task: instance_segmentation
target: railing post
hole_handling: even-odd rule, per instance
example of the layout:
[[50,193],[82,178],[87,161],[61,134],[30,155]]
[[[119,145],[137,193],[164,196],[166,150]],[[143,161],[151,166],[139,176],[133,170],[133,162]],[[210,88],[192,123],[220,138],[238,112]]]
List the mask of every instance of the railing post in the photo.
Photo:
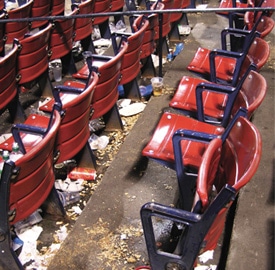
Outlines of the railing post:
[[158,43],[159,49],[158,47],[159,51],[158,55],[159,57],[159,77],[162,77],[162,58],[163,54],[162,49],[163,39],[162,35],[163,29],[163,24],[162,26],[163,20],[163,13],[159,13],[158,15],[159,27],[159,38]]

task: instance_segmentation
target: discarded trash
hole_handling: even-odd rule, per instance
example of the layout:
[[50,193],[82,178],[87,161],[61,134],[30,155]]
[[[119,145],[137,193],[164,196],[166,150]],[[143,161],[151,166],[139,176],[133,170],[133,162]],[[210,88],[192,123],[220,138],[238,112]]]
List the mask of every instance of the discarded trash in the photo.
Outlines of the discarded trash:
[[12,247],[14,251],[16,251],[20,249],[22,247],[23,247],[24,242],[17,236],[14,236],[16,237],[12,239]]
[[54,165],[54,172],[56,179],[60,179],[65,180],[67,178],[67,174],[74,168],[78,165],[77,164],[76,161],[72,159],[73,160],[67,160],[61,163],[58,163]]
[[182,43],[178,43],[180,44],[176,44],[175,51],[174,49],[173,56],[175,57],[183,50],[184,46],[184,44]]
[[56,236],[60,242],[63,242],[66,238],[68,234],[67,229],[68,228],[64,225],[63,227],[62,225],[58,231],[56,231]]
[[153,89],[152,90],[152,86],[151,84],[146,86],[141,85],[139,88],[140,93],[141,97],[147,98],[147,97],[151,96]]
[[169,53],[167,54],[167,58],[168,62],[171,62],[174,58],[174,54],[172,49],[169,49]]
[[73,180],[82,179],[87,181],[88,180],[95,180],[96,176],[96,170],[94,169],[88,168],[84,168],[76,167],[71,171],[69,172],[68,177]]
[[120,31],[125,31],[126,30],[126,26],[122,20],[119,20],[116,24],[116,29]]
[[101,38],[99,39],[94,41],[94,46],[98,48],[105,47],[105,48],[109,48],[111,45],[111,41],[109,39],[105,39]]
[[137,114],[141,112],[145,109],[146,105],[145,104],[140,102],[135,102],[137,103],[133,103],[128,106],[124,107],[119,110],[120,115],[125,116],[131,116]]
[[75,213],[79,215],[83,212],[82,211],[80,207],[78,206],[73,206],[72,208]]
[[131,99],[119,99],[117,102],[117,106],[120,108],[126,107],[130,105],[131,103]]
[[55,187],[57,190],[69,192],[78,192],[82,191],[84,187],[83,184],[84,179],[80,179],[72,181],[70,178],[66,178],[65,180],[57,179],[55,182]]
[[97,134],[92,134],[89,139],[88,141],[90,146],[92,150],[103,150],[107,146],[109,142],[109,138],[108,137],[104,135],[100,136],[95,135]]
[[191,31],[191,27],[188,25],[178,25],[179,34],[182,35],[189,35]]
[[80,194],[77,192],[69,192],[57,190],[58,194],[63,206],[65,206],[78,202],[80,199]]
[[120,97],[124,97],[125,94],[123,85],[118,85],[119,98]]
[[114,26],[114,23],[110,23],[109,28],[110,26],[110,31],[113,32],[122,32],[126,31],[126,26],[122,20],[119,20]]
[[15,230],[17,234],[19,234],[25,229],[29,227],[31,227],[36,224],[37,224],[42,221],[42,218],[40,214],[40,210],[36,210],[35,212],[30,215],[30,216],[25,219],[14,224]]
[[56,82],[60,82],[62,79],[62,64],[60,59],[56,59],[52,61],[49,64],[49,70],[51,79],[55,80]]
[[209,250],[203,253],[199,256],[199,261],[203,263],[207,262],[208,260],[213,259],[214,251],[215,250]]
[[41,226],[34,225],[34,226],[27,230],[17,235],[22,240],[24,244],[23,245],[22,250],[19,256],[19,259],[23,265],[31,263],[32,264],[40,264],[37,260],[38,256],[39,258],[39,253],[37,249],[37,240],[41,233],[42,233],[43,229]]
[[93,28],[92,39],[92,40],[96,40],[101,38],[101,36],[99,28],[96,24]]
[[104,122],[101,118],[96,118],[98,119],[94,119],[89,122],[89,128],[91,132],[95,132],[104,128],[105,127],[105,123]]
[[0,137],[0,143],[2,143],[12,136],[12,133],[4,133],[6,134],[2,134]]
[[162,94],[163,84],[163,78],[161,77],[153,77],[151,80],[151,82],[153,90],[153,95],[156,96],[160,96]]
[[217,266],[215,265],[199,265],[195,267],[194,270],[216,270],[217,268]]

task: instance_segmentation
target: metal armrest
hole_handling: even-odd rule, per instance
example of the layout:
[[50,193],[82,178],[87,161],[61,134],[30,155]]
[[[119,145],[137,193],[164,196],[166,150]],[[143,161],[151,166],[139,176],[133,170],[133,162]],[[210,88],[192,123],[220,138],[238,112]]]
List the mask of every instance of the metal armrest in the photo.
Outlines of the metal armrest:
[[[226,37],[230,35],[231,36],[236,35],[234,36],[244,37],[245,39],[243,47],[245,48],[250,45],[250,41],[256,37],[260,37],[260,33],[255,31],[251,31],[242,29],[232,28],[226,28],[221,31],[221,40],[222,50],[226,50],[227,45],[226,47],[227,40],[226,42]],[[232,43],[230,39],[230,46],[232,49]]]
[[44,128],[36,126],[32,126],[24,124],[19,123],[12,126],[11,131],[15,141],[18,143],[20,151],[24,154],[26,153],[26,152],[22,139],[20,135],[21,132],[26,133],[38,135],[45,136],[47,132],[47,128]]
[[[142,207],[140,212],[147,249],[150,261],[150,265],[152,269],[165,269],[170,265],[177,269],[192,269],[201,248],[204,239],[207,233],[221,209],[222,209],[231,201],[235,199],[236,194],[236,190],[232,187],[228,185],[225,185],[203,214],[199,214],[174,208],[156,203],[147,203]],[[152,217],[154,216],[160,219],[165,219],[177,223],[182,224],[189,229],[184,230],[178,241],[177,247],[174,252],[164,252],[157,249]]]
[[215,49],[216,50],[212,50],[209,55],[210,69],[211,82],[213,82],[217,83],[216,69],[215,60],[216,57],[221,56],[229,58],[233,58],[238,59],[242,57],[243,55],[243,53],[233,52],[225,50]]
[[[230,117],[230,113],[237,95],[238,95],[239,89],[241,87],[235,88],[230,86],[220,85],[221,84],[205,83],[204,82],[197,85],[196,90],[196,95],[197,113],[197,117],[199,121],[207,122],[213,124],[221,124],[222,126],[226,126],[228,122]],[[207,118],[204,113],[203,96],[203,92],[212,92],[224,94],[227,94],[228,98],[224,111],[224,113],[222,121],[220,122],[213,119],[207,119]]]
[[175,132],[172,138],[174,155],[175,163],[175,168],[177,176],[179,190],[180,192],[180,208],[187,210],[191,210],[194,198],[194,189],[196,185],[197,175],[197,171],[187,171],[187,169],[183,163],[183,156],[181,144],[182,141],[185,140],[200,142],[207,144],[212,140],[217,137],[217,135],[191,130],[180,129]]

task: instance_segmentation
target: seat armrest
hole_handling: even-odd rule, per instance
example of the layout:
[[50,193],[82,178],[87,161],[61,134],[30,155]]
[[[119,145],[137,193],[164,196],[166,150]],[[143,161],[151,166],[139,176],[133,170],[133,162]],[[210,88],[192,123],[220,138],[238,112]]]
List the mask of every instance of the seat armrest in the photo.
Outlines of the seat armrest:
[[244,55],[241,53],[228,51],[226,50],[214,49],[216,50],[212,50],[209,54],[210,73],[211,78],[211,82],[213,82],[217,83],[216,68],[215,62],[215,58],[220,56],[228,58],[233,58],[238,59],[242,57]]
[[[226,28],[221,31],[221,42],[222,50],[226,50],[227,48],[227,42],[226,38],[230,35],[231,36],[236,35],[234,36],[245,37],[244,46],[245,47],[250,45],[250,40],[260,36],[260,33],[258,32],[248,30],[233,28]],[[233,44],[231,44],[231,38],[230,40],[230,46],[232,49]]]
[[[234,103],[236,96],[238,95],[239,89],[231,86],[221,85],[222,84],[206,83],[204,82],[197,85],[196,90],[196,95],[197,115],[197,119],[200,121],[207,122],[213,124],[219,124],[223,126],[226,126],[230,118],[230,113]],[[204,113],[203,96],[203,92],[212,92],[224,94],[227,94],[228,98],[225,107],[223,118],[221,122],[212,120],[208,120]]]
[[22,139],[20,135],[21,132],[26,133],[38,135],[45,136],[47,132],[47,128],[44,128],[36,126],[32,126],[20,123],[13,125],[11,129],[11,132],[13,136],[15,141],[18,143],[20,151],[24,154],[26,154],[26,152]]

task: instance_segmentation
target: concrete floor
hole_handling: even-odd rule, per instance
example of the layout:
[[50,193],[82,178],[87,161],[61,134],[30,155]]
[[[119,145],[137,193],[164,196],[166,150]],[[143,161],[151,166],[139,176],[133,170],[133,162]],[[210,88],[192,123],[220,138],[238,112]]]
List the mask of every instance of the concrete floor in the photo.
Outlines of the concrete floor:
[[[150,201],[160,202],[167,205],[173,204],[176,193],[176,177],[174,172],[152,161],[147,162],[141,155],[141,151],[150,138],[164,107],[168,106],[171,95],[167,94],[160,97],[152,97],[131,132],[127,137],[119,152],[104,176],[102,182],[87,204],[81,215],[49,266],[48,270],[65,269],[101,270],[132,269],[148,262],[146,249],[141,227],[139,212],[142,205]],[[227,263],[225,270],[246,270],[250,269],[265,270],[273,269],[274,265],[274,174],[273,170],[274,154],[274,61],[275,54],[274,45],[274,31],[266,38],[270,42],[271,52],[270,59],[261,71],[268,83],[268,93],[263,104],[258,110],[253,121],[260,131],[263,139],[263,151],[261,163],[257,173],[252,180],[240,193]],[[183,75],[190,75],[186,68],[198,47],[220,48],[219,35],[220,31],[226,26],[226,20],[214,14],[205,14],[197,13],[189,16],[189,23],[193,28],[190,35],[184,39],[185,46],[182,52],[170,65],[164,75],[164,82],[167,89],[175,89]]]

